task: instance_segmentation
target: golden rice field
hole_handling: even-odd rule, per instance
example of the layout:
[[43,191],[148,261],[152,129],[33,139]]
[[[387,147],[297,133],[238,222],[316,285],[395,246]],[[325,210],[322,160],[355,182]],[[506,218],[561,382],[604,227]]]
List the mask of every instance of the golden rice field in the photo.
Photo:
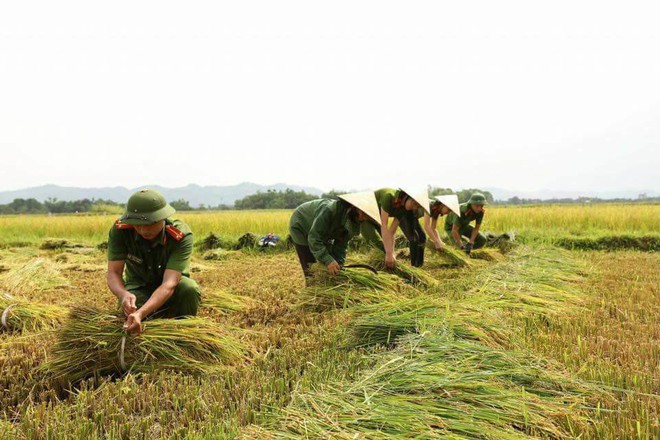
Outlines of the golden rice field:
[[[488,207],[484,230],[517,231],[521,244],[510,250],[489,249],[480,259],[430,252],[422,272],[415,272],[400,258],[401,269],[394,274],[347,270],[338,278],[320,276],[306,288],[294,251],[268,252],[224,250],[220,259],[205,259],[203,249],[195,249],[192,276],[202,288],[203,306],[197,320],[147,322],[143,336],[123,338],[116,302],[105,285],[105,254],[95,246],[104,241],[113,216],[0,216],[0,314],[11,306],[0,326],[0,439],[329,439],[651,439],[660,438],[660,258],[657,252],[622,249],[631,243],[620,236],[653,237],[660,235],[659,206],[596,205],[592,207]],[[243,212],[181,213],[201,241],[209,232],[234,238],[246,232],[286,234],[287,211]],[[615,251],[569,250],[554,246],[558,237],[601,237],[612,237],[622,248]],[[46,238],[62,238],[78,244],[54,249],[41,248]],[[348,262],[372,261],[372,253],[351,251]]]
[[[590,206],[533,206],[529,207],[499,206],[488,207],[483,226],[484,230],[505,231],[514,230],[524,237],[532,239],[550,239],[555,236],[583,236],[615,233],[640,235],[660,233],[660,204],[648,205],[601,204]],[[37,242],[48,237],[97,242],[105,240],[108,230],[117,214],[102,215],[74,215],[52,216],[39,215],[15,216],[0,216],[0,245],[4,243]],[[238,236],[246,232],[286,234],[290,211],[284,210],[257,211],[184,212],[177,215],[188,223],[199,238],[211,232],[222,235]]]

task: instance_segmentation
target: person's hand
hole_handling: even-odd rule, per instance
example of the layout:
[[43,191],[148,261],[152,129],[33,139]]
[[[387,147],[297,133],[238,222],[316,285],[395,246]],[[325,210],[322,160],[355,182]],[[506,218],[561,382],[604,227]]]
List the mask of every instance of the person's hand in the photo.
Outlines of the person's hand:
[[396,263],[396,259],[394,255],[392,254],[387,254],[386,252],[385,260],[385,264],[388,269],[393,269]]
[[124,313],[127,317],[133,313],[137,311],[136,302],[136,296],[128,291],[122,298],[122,308]]
[[124,331],[134,336],[139,335],[142,331],[142,324],[141,322],[142,318],[139,312],[136,312],[129,314],[125,322],[123,327]]
[[445,245],[444,244],[443,242],[440,242],[435,245],[435,250],[437,251],[441,251],[443,250]]
[[332,261],[327,267],[329,273],[333,275],[338,275],[341,269],[340,265],[335,261]]
[[470,255],[472,248],[473,248],[473,244],[468,242],[469,243],[465,244],[463,248],[466,254],[469,255]]

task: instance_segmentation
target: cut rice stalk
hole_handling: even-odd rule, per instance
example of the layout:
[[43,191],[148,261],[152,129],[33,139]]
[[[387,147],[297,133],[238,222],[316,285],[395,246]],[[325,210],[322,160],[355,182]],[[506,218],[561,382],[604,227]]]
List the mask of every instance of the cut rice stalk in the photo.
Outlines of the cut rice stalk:
[[59,333],[59,342],[53,347],[51,358],[40,368],[45,372],[67,380],[73,383],[92,376],[101,376],[120,373],[127,371],[136,373],[160,370],[174,370],[189,373],[210,373],[244,359],[245,348],[241,342],[226,333],[225,327],[204,318],[196,317],[181,319],[157,319],[149,320],[144,323],[144,332],[138,336],[127,336],[122,327],[123,320],[116,316],[88,309],[74,309],[67,324]]
[[58,327],[65,321],[68,314],[68,309],[54,305],[32,302],[3,293],[0,297],[0,331],[40,331]]

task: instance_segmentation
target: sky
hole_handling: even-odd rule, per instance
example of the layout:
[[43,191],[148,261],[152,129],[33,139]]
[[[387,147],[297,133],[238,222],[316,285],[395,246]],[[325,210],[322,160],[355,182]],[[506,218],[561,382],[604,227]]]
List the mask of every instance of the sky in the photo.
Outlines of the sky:
[[540,189],[600,191],[625,190],[660,190],[660,30],[658,2],[502,1],[442,2],[335,1],[329,2],[156,2],[23,1],[1,3],[0,16],[0,191],[49,184],[90,187],[158,184],[172,188],[188,184],[225,185],[248,181],[263,184],[281,182],[322,188],[362,189],[389,186],[493,187],[528,191]]

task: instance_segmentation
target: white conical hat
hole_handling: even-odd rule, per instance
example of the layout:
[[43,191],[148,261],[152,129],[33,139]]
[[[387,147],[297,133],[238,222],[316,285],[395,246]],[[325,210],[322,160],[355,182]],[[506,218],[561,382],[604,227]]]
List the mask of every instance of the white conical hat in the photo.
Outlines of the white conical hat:
[[365,192],[361,192],[338,195],[339,198],[347,202],[362,211],[375,221],[380,226],[381,224],[380,213],[375,196],[374,191],[369,191]]
[[442,203],[442,204],[446,206],[459,217],[461,216],[460,211],[460,206],[459,201],[457,195],[453,194],[451,195],[440,195],[435,197],[435,199]]
[[410,189],[406,188],[399,188],[403,191],[420,205],[425,212],[430,215],[430,200],[428,196],[428,192],[427,189],[417,190]]

